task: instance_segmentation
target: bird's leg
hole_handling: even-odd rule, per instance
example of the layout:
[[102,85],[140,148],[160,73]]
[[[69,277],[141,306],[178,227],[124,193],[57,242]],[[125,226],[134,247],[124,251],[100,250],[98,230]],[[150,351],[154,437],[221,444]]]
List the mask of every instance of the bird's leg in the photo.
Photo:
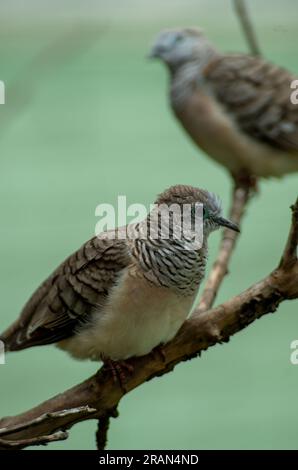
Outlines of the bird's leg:
[[250,189],[251,193],[258,193],[258,181],[257,177],[244,168],[243,169],[237,172],[232,174],[233,179],[236,187],[244,187]]
[[101,359],[104,365],[104,367],[107,371],[111,372],[113,379],[115,383],[119,383],[121,387],[125,390],[125,384],[127,381],[127,374],[131,375],[133,373],[134,369],[132,365],[125,361],[115,361],[102,355]]
[[157,346],[151,351],[151,353],[155,359],[156,356],[162,360],[162,362],[166,362],[166,357],[163,345],[161,344]]

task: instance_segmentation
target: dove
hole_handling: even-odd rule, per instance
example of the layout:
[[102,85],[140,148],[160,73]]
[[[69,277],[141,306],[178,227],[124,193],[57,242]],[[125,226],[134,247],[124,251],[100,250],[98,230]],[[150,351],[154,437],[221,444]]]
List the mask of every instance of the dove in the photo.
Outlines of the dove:
[[166,64],[170,77],[170,101],[174,114],[196,145],[217,162],[225,167],[236,180],[247,175],[247,179],[277,177],[298,171],[298,106],[293,99],[293,85],[298,78],[286,70],[260,57],[240,53],[230,54],[222,54],[200,30],[193,28],[163,30],[155,40],[150,53],[150,58],[158,58]]
[[[173,204],[180,209],[186,205],[191,208],[189,217],[191,223],[197,216],[195,209],[197,204],[203,206],[202,221],[203,236],[201,245],[194,243],[188,232],[180,231],[181,237],[174,237],[175,229],[184,218],[173,218],[167,237],[161,236],[165,218],[151,231],[152,221],[156,221],[150,211],[143,223],[125,227],[125,233],[134,235],[120,238],[117,230],[111,237],[109,232],[103,232],[89,240],[77,251],[66,259],[41,285],[33,294],[24,307],[19,317],[0,337],[4,343],[6,351],[15,351],[53,343],[77,359],[88,359],[102,361],[114,371],[130,357],[146,355],[159,346],[167,343],[174,337],[189,314],[205,273],[208,239],[209,234],[223,226],[239,232],[238,226],[223,217],[219,198],[206,190],[186,185],[175,185],[158,195],[155,206],[170,208]],[[151,229],[140,236],[147,226]]]

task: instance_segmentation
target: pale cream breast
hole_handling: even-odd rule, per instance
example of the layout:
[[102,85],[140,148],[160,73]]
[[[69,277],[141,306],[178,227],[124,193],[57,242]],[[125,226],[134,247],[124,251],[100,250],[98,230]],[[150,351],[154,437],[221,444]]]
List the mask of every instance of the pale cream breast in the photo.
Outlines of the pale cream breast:
[[212,96],[207,94],[200,90],[197,90],[185,100],[184,105],[174,109],[176,115],[181,122],[183,126],[200,148],[201,148],[209,155],[234,173],[246,169],[258,176],[281,176],[286,173],[298,171],[298,155],[288,153],[254,140],[238,129],[232,118],[220,105]]
[[174,337],[187,317],[194,301],[194,297],[185,297],[179,296],[168,288],[152,286],[144,278],[133,276],[127,270],[112,291],[107,304],[103,309],[94,313],[92,324],[82,329],[73,337],[61,342],[57,345],[78,359],[100,359],[101,355],[114,360],[123,360],[133,356],[140,356],[148,353],[159,344],[168,342]]

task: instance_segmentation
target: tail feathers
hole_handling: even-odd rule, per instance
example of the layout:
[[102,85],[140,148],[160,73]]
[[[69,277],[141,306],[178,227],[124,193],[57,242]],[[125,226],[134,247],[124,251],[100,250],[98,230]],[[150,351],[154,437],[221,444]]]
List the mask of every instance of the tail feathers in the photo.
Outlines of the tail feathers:
[[31,338],[27,338],[27,328],[22,326],[18,320],[0,335],[0,339],[4,344],[5,352],[16,351],[24,349],[30,347],[32,342]]
[[65,333],[63,330],[59,332],[55,331],[49,332],[49,330],[43,328],[39,328],[32,333],[34,334],[28,335],[28,329],[17,322],[14,324],[5,331],[0,335],[0,339],[4,344],[5,352],[16,351],[26,349],[30,347],[51,344],[55,343],[65,338]]
[[5,352],[14,351],[22,349],[24,349],[24,341],[22,341],[20,333],[22,333],[21,332],[17,326],[17,325],[14,324],[6,330],[1,334],[0,335],[0,341],[2,341],[4,345]]

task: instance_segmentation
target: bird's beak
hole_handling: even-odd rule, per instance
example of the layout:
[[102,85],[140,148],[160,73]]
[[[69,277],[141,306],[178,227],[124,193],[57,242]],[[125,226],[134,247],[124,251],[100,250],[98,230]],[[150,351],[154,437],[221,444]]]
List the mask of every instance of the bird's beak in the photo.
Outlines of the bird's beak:
[[220,225],[228,228],[234,231],[239,232],[240,232],[239,226],[229,220],[222,217],[215,217],[214,219],[216,223]]
[[153,48],[149,53],[149,54],[146,55],[146,58],[150,60],[153,59],[154,59],[158,57],[155,52]]
[[161,47],[157,45],[154,45],[151,49],[151,50],[147,56],[148,59],[152,59],[159,58],[161,53],[162,53]]

